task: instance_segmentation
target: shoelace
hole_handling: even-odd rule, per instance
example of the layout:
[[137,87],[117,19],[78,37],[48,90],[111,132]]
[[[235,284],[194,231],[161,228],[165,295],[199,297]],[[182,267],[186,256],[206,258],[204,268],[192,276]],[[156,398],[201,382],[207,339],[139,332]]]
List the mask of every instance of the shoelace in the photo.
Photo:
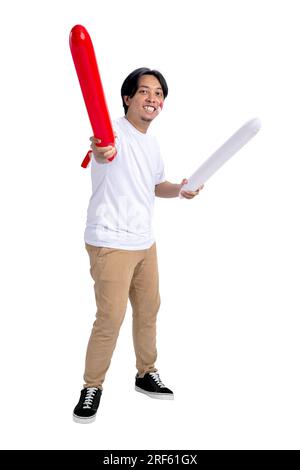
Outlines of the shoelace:
[[152,372],[154,373],[149,373],[149,374],[155,381],[158,386],[162,388],[166,388],[166,387],[162,382],[160,378],[158,373]]
[[89,388],[87,388],[87,391],[85,399],[83,403],[83,408],[91,408],[91,407],[93,403],[94,398],[97,391],[97,388],[93,387]]

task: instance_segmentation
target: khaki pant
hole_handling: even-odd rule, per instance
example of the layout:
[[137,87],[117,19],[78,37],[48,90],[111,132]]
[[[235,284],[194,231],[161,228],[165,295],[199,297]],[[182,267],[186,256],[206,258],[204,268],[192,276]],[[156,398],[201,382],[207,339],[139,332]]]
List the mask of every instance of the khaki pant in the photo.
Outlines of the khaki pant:
[[93,246],[86,243],[86,247],[90,260],[90,273],[95,283],[94,287],[97,307],[96,319],[93,326],[87,349],[84,378],[85,382],[84,387],[102,387],[116,344],[119,333],[125,314],[129,297],[132,306],[133,320],[133,340],[136,358],[136,365],[139,375],[143,376],[146,372],[156,372],[155,363],[157,355],[156,346],[156,318],[160,303],[159,286],[156,247],[155,243],[148,249],[134,251]]

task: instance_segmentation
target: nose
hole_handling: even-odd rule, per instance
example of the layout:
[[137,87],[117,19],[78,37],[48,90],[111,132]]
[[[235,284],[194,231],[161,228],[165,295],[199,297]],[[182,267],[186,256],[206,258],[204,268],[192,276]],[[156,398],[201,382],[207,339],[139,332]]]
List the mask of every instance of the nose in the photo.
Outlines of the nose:
[[147,101],[150,102],[154,103],[156,100],[156,96],[154,92],[149,92],[148,96],[147,97]]

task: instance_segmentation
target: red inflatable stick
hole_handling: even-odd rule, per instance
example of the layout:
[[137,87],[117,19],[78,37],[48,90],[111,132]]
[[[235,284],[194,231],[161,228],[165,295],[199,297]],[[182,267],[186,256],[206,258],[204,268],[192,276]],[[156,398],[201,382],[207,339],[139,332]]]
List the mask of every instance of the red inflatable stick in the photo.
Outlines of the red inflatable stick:
[[[101,139],[101,144],[97,145],[103,147],[110,145],[114,146],[115,139],[110,117],[107,106],[93,46],[90,36],[85,27],[77,25],[71,29],[69,40],[71,52],[78,77],[90,121],[93,131],[95,137]],[[90,159],[91,151],[89,151],[86,156],[81,165],[84,169],[88,166]],[[109,158],[110,161],[114,159],[115,155]]]

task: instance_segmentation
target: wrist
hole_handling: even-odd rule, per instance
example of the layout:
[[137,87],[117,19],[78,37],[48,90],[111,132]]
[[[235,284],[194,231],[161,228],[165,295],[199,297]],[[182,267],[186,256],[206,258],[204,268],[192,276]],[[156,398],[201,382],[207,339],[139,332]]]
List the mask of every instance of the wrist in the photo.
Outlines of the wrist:
[[180,191],[182,187],[182,184],[177,184],[173,186],[176,186],[175,193],[176,191],[176,196],[179,197]]

